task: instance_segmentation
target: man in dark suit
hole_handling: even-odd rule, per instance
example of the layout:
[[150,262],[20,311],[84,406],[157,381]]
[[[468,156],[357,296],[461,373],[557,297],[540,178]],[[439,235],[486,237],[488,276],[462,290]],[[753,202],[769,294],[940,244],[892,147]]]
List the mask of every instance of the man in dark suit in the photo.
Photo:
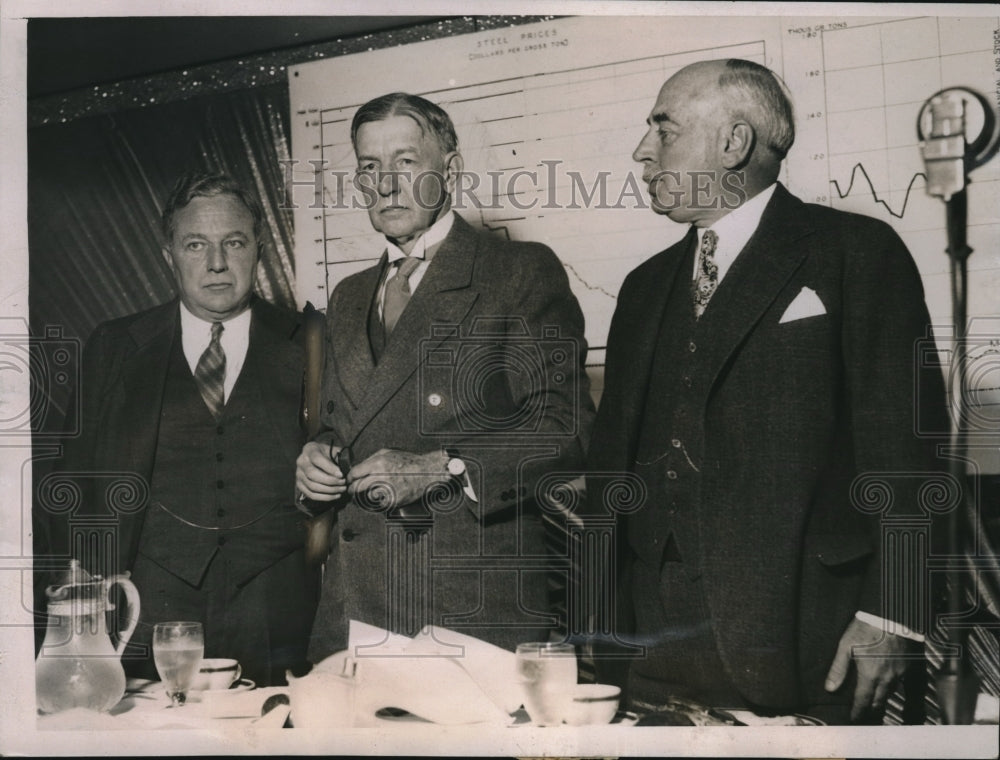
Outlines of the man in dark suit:
[[[238,658],[246,676],[261,685],[283,681],[285,669],[304,665],[307,639],[318,595],[318,573],[305,567],[301,512],[294,506],[293,466],[304,440],[299,423],[304,355],[299,315],[265,302],[252,294],[261,241],[262,211],[257,200],[228,176],[195,175],[180,178],[163,209],[164,257],[176,279],[180,299],[100,325],[86,343],[81,372],[81,436],[69,440],[55,481],[77,481],[81,505],[70,514],[52,509],[44,496],[36,507],[36,528],[47,540],[41,555],[77,557],[91,573],[109,574],[129,570],[141,596],[141,617],[124,664],[133,675],[157,677],[149,651],[154,623],[172,620],[202,621],[205,633],[205,656]],[[93,540],[97,528],[105,538]]]
[[[633,158],[642,163],[654,210],[690,227],[684,239],[636,268],[623,284],[608,341],[605,385],[587,466],[593,472],[630,472],[643,479],[645,506],[620,521],[623,562],[618,600],[623,610],[619,636],[646,649],[632,661],[627,681],[633,704],[654,709],[677,697],[773,712],[811,712],[834,722],[877,719],[894,681],[912,660],[906,658],[926,623],[926,580],[888,551],[882,533],[901,515],[922,524],[928,514],[918,505],[917,491],[935,467],[933,442],[919,435],[916,410],[939,431],[945,409],[940,368],[918,368],[915,350],[930,326],[919,272],[893,229],[873,219],[803,203],[777,182],[780,164],[794,139],[791,105],[783,85],[767,68],[743,60],[720,60],[688,65],[664,83]],[[892,512],[876,513],[858,489],[869,481],[893,492]],[[597,492],[591,509],[604,509]]]
[[315,502],[335,503],[338,515],[310,652],[314,662],[344,646],[349,618],[413,636],[427,623],[455,629],[513,650],[518,641],[544,639],[557,622],[547,592],[547,558],[540,500],[536,491],[545,473],[580,469],[593,412],[584,369],[583,317],[562,265],[548,247],[512,242],[475,231],[450,208],[462,162],[453,125],[445,111],[421,97],[392,93],[361,106],[352,123],[352,139],[358,161],[358,183],[367,201],[371,222],[386,238],[388,248],[377,265],[340,282],[329,300],[327,361],[323,391],[324,432],[302,450],[296,482],[302,494]]

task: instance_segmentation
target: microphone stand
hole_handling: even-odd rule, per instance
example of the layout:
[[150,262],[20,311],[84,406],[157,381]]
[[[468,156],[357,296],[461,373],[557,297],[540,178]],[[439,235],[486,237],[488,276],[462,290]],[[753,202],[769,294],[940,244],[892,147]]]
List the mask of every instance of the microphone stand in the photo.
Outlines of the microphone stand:
[[950,474],[959,485],[962,497],[958,506],[947,515],[947,545],[952,556],[947,575],[948,601],[948,642],[951,652],[946,654],[936,680],[938,698],[945,722],[951,725],[967,725],[973,722],[978,690],[978,679],[973,670],[967,652],[968,628],[957,621],[965,612],[966,568],[958,565],[958,558],[964,558],[964,534],[969,497],[966,468],[967,429],[966,390],[967,291],[968,280],[967,261],[972,250],[967,243],[967,193],[964,187],[945,201],[955,347],[953,354],[952,393],[958,397],[952,402],[956,409],[956,419],[951,438]]
[[[965,726],[973,722],[979,683],[968,656],[968,626],[959,621],[967,616],[966,593],[970,572],[975,572],[974,563],[966,561],[968,519],[973,513],[967,471],[968,463],[967,375],[967,260],[972,251],[967,242],[967,173],[996,155],[1000,141],[1000,123],[991,104],[976,91],[963,87],[954,87],[938,92],[925,103],[918,117],[917,131],[927,171],[927,193],[945,201],[955,347],[952,360],[952,404],[956,417],[952,432],[949,472],[959,486],[961,497],[958,507],[947,515],[949,558],[947,577],[947,598],[948,645],[936,682],[938,696],[945,723]],[[979,135],[970,141],[966,136],[966,108],[970,105],[981,110],[983,123]]]

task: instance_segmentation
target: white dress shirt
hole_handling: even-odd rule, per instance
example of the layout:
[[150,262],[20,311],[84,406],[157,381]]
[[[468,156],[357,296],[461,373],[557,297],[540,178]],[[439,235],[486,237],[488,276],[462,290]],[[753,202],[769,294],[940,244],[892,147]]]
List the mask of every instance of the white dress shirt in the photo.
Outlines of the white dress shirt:
[[[220,338],[220,342],[226,358],[224,385],[224,401],[228,401],[243,366],[249,346],[249,337],[252,311],[248,308],[239,315],[224,322],[224,328]],[[200,359],[210,342],[213,322],[206,321],[192,314],[181,301],[180,314],[183,352],[193,375]]]
[[[415,293],[427,270],[430,263],[426,258],[426,251],[444,240],[452,228],[454,220],[454,211],[448,211],[420,236],[409,254],[404,253],[400,248],[390,241],[386,240],[387,246],[388,260],[390,264],[410,256],[423,260],[409,276],[410,294]],[[381,286],[378,299],[378,315],[382,319],[386,285],[397,273],[398,267],[391,266],[386,277]]]
[[[699,251],[705,229],[712,229],[718,236],[714,260],[718,268],[718,283],[721,283],[725,275],[758,227],[765,208],[777,187],[774,183],[739,207],[731,211],[707,228],[697,227]],[[698,279],[698,258],[696,254],[694,265],[692,279]]]

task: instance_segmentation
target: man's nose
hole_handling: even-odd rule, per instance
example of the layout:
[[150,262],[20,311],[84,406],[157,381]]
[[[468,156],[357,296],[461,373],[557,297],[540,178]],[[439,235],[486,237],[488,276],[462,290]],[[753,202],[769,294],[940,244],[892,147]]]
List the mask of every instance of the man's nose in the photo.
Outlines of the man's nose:
[[206,265],[209,271],[216,272],[222,272],[227,270],[228,266],[225,253],[222,246],[210,246],[207,255]]
[[633,160],[640,163],[655,160],[654,140],[655,140],[654,130],[648,130],[635,149],[632,155]]
[[398,189],[398,173],[394,171],[379,172],[377,188],[380,195],[385,196],[393,195]]

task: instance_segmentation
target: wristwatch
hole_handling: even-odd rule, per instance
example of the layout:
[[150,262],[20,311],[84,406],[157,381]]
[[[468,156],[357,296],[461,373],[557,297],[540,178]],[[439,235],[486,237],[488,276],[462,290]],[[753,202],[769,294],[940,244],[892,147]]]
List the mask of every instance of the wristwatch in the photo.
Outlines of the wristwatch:
[[449,458],[446,465],[447,470],[450,475],[457,478],[462,476],[466,471],[466,466],[464,460],[456,456],[449,455]]
[[471,483],[465,460],[461,456],[458,450],[453,447],[444,447],[445,454],[448,458],[446,465],[447,472],[461,484],[462,490],[467,498],[473,502],[478,503],[478,499]]

